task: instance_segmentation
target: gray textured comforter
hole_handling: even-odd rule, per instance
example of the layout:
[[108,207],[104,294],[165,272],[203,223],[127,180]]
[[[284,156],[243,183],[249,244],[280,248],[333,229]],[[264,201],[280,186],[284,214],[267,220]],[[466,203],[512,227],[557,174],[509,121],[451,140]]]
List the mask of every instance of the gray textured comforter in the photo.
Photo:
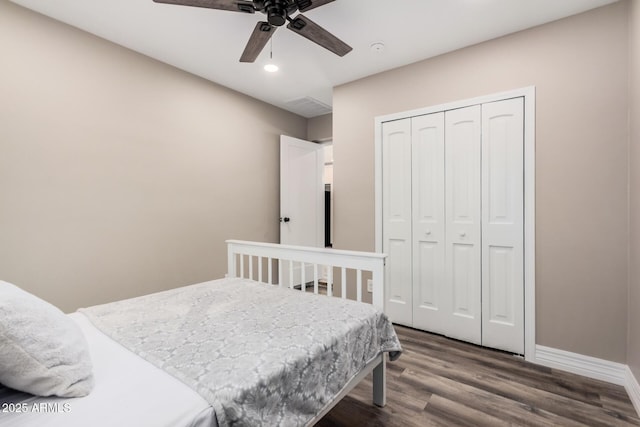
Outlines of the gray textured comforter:
[[401,348],[391,324],[385,315],[370,305],[267,285],[244,279],[223,279],[81,310],[99,329],[124,346],[192,387],[213,406],[220,425],[273,426],[297,426],[307,424],[365,364],[382,352],[391,352],[392,359],[398,356]]

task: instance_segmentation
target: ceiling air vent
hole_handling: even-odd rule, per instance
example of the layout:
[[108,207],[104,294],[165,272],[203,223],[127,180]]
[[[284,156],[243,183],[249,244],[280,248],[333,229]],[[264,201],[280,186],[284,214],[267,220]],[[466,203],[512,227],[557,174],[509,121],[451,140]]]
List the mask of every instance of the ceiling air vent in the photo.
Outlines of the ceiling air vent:
[[291,100],[285,102],[288,108],[300,115],[309,118],[327,114],[332,112],[332,108],[328,105],[321,102],[311,97],[305,97],[297,99]]

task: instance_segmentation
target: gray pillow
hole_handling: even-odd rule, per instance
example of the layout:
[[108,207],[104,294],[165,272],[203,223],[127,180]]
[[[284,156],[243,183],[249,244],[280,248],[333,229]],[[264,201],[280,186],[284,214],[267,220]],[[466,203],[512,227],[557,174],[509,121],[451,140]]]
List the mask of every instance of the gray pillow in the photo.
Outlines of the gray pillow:
[[57,308],[41,299],[9,283],[0,281],[0,383],[11,388],[36,395],[43,396],[80,397],[88,395],[93,386],[92,365],[85,336],[74,321]]

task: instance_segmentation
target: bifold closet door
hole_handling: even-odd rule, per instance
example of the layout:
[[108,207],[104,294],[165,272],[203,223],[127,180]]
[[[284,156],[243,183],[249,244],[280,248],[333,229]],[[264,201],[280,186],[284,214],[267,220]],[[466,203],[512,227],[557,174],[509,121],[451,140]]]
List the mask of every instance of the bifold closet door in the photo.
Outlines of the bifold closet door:
[[524,139],[524,98],[515,98],[508,100],[483,104],[482,110],[482,283],[483,345],[520,354],[524,354],[524,191],[523,143]]
[[412,259],[413,269],[413,327],[443,334],[447,334],[446,309],[443,305],[443,285],[445,281],[445,163],[445,130],[445,112],[412,117],[412,164],[413,236]]
[[478,344],[482,343],[481,278],[481,106],[477,105],[445,112],[445,278],[442,303],[446,310],[446,335],[458,339]]
[[383,196],[383,252],[387,254],[385,273],[385,312],[394,323],[412,326],[412,291],[411,224],[412,220],[411,169],[412,156],[411,151],[411,118],[384,123],[382,127],[382,145],[383,159],[382,174]]

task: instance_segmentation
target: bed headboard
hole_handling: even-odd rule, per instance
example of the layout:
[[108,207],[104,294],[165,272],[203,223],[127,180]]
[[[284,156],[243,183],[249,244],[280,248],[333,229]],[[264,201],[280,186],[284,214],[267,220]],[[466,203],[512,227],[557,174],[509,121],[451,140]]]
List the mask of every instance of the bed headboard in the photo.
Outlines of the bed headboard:
[[[369,271],[372,283],[372,302],[374,306],[384,310],[384,272],[385,254],[297,246],[232,240],[227,240],[228,256],[228,277],[243,277],[274,285],[294,287],[304,282],[305,286],[300,286],[301,291],[305,292],[307,285],[313,283],[313,292],[318,293],[321,271],[323,266],[327,266],[327,295],[334,296],[334,268],[340,271],[340,293],[342,298],[346,298],[347,290],[351,283],[347,283],[348,278],[352,278],[353,274],[347,274],[348,269],[355,272],[356,301],[362,301],[363,276]],[[278,266],[274,274],[274,264]]]

